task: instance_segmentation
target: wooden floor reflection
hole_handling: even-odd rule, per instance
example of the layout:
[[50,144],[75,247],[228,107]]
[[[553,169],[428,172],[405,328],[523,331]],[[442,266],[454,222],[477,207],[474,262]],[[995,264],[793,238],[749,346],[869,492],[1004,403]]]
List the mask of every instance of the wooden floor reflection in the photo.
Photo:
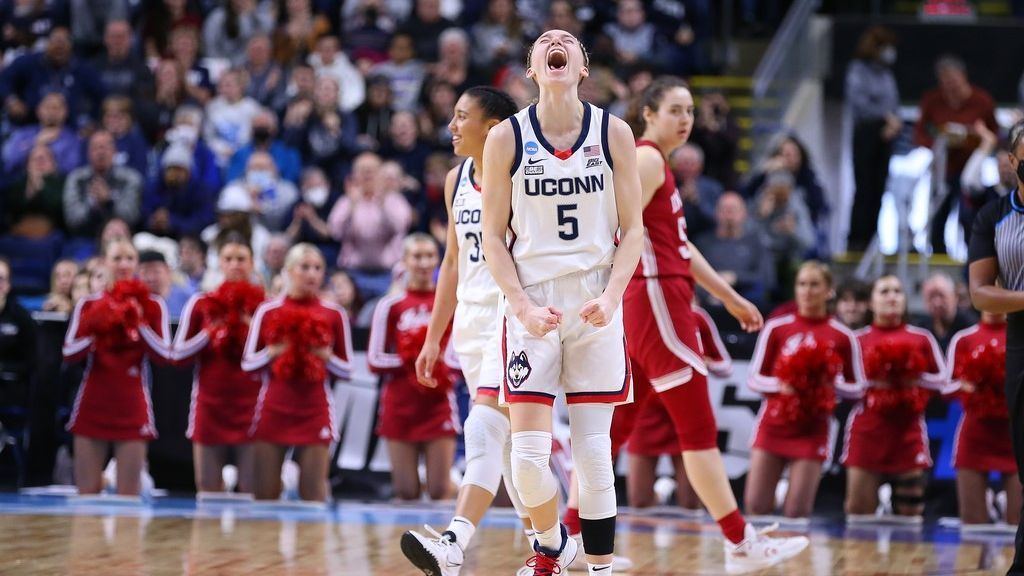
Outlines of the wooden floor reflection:
[[[272,574],[295,575],[416,575],[401,554],[398,543],[401,532],[415,526],[416,514],[400,511],[395,514],[368,511],[358,520],[326,514],[326,520],[241,518],[246,514],[228,509],[216,517],[195,518],[147,513],[88,515],[30,514],[0,515],[0,575],[70,574],[77,575],[223,575]],[[892,528],[813,530],[810,550],[765,574],[785,575],[948,574],[1004,574],[1012,556],[1012,536],[974,542],[942,542]],[[713,526],[671,520],[625,517],[617,542],[618,550],[634,559],[636,575],[723,574],[722,545]],[[528,555],[525,539],[512,527],[485,527],[478,531],[462,575],[512,575]],[[437,525],[442,514],[435,512],[429,517]]]

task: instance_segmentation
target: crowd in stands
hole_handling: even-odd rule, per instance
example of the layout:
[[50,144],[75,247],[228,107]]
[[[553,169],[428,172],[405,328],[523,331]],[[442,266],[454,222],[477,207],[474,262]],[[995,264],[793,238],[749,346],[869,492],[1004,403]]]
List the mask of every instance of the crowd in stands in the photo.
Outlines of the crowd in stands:
[[[598,6],[570,0],[543,2],[423,0],[410,1],[236,0],[223,3],[192,0],[151,0],[137,5],[111,0],[109,11],[90,13],[90,26],[71,25],[80,4],[49,0],[36,3],[0,2],[0,12],[12,15],[2,37],[0,156],[0,242],[9,252],[27,243],[59,246],[52,259],[55,280],[59,267],[87,264],[104,238],[126,235],[142,250],[160,252],[169,271],[169,289],[188,294],[211,287],[220,279],[214,247],[227,234],[240,231],[252,244],[259,272],[271,292],[287,248],[301,241],[318,245],[336,275],[324,293],[337,293],[358,320],[359,304],[376,301],[401,276],[400,243],[409,232],[427,232],[443,245],[446,214],[442,189],[446,172],[455,164],[447,126],[460,91],[477,84],[499,85],[525,107],[535,97],[535,86],[524,76],[525,45],[541,29],[557,26],[580,34],[590,50],[591,74],[580,89],[586,99],[624,115],[633,96],[660,73],[686,74],[709,72],[708,43],[717,8],[702,0],[647,3],[633,0]],[[829,259],[830,201],[804,144],[792,133],[779,133],[770,144],[768,156],[745,174],[735,171],[740,129],[728,99],[719,89],[698,90],[692,138],[670,158],[687,214],[688,234],[729,281],[766,312],[789,298],[798,264],[808,258]],[[924,96],[913,141],[927,147],[938,133],[952,141],[946,180],[965,227],[983,201],[1014,185],[1012,171],[1002,165],[1003,179],[994,185],[983,181],[981,163],[1000,148],[990,96],[969,82],[963,62],[944,56],[936,65],[938,87]],[[849,247],[864,250],[871,238],[885,186],[892,141],[902,126],[896,113],[900,98],[891,74],[896,38],[884,28],[871,28],[865,33],[847,77],[847,96],[854,114],[854,165],[857,184]],[[69,310],[69,301],[51,297],[42,305],[49,310]],[[21,292],[23,272],[15,260],[12,283]],[[934,251],[944,249],[935,225]],[[50,291],[71,297],[64,283]],[[703,293],[704,306],[716,305]]]
[[[602,6],[567,0],[522,3],[509,0],[326,1],[322,0],[149,0],[139,3],[109,0],[103,8],[61,0],[26,3],[0,1],[6,24],[0,43],[0,99],[3,103],[0,235],[14,246],[55,244],[51,293],[40,305],[48,311],[70,311],[76,266],[87,270],[103,241],[126,235],[140,248],[145,281],[168,300],[173,318],[188,295],[218,282],[216,244],[229,233],[241,232],[253,246],[259,273],[272,293],[288,247],[301,241],[318,245],[335,272],[324,291],[360,317],[358,303],[374,302],[401,274],[401,240],[412,231],[427,232],[443,244],[446,214],[443,198],[444,174],[455,164],[448,129],[455,100],[464,89],[477,84],[499,85],[525,107],[535,96],[535,87],[525,76],[525,46],[543,28],[558,27],[580,34],[591,51],[591,75],[581,90],[588,100],[624,115],[632,97],[660,73],[688,74],[709,72],[709,41],[718,9],[705,0],[648,3],[632,0]],[[711,236],[719,231],[719,199],[745,179],[734,172],[739,132],[725,96],[710,90],[701,101],[692,144],[676,152],[672,160],[690,216],[691,236]],[[775,193],[769,206],[729,228],[739,241],[770,233],[781,254],[790,249],[812,252],[813,239],[786,240],[807,230],[787,230],[787,213],[805,214]],[[759,271],[736,272],[768,301],[776,282]],[[798,159],[793,189],[814,174]],[[762,197],[760,181],[742,188],[746,199]],[[22,284],[16,254],[12,255],[15,292]]]

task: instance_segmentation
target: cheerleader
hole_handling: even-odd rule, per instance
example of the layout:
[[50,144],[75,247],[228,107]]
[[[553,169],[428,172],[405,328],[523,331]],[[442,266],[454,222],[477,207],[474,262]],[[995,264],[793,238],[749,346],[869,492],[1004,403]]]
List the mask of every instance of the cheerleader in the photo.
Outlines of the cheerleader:
[[871,294],[872,324],[857,333],[862,352],[867,383],[866,397],[853,410],[847,422],[842,462],[847,468],[846,514],[853,518],[874,514],[879,503],[878,488],[884,481],[892,484],[892,508],[895,515],[919,517],[924,507],[925,471],[932,465],[924,416],[924,408],[931,390],[941,390],[945,381],[944,361],[935,338],[928,331],[905,324],[907,302],[902,283],[896,276],[887,275],[875,281]]
[[311,244],[299,243],[287,252],[283,274],[285,280],[284,295],[259,305],[252,319],[241,363],[243,371],[262,373],[262,382],[249,435],[253,443],[255,497],[259,500],[276,499],[281,495],[281,470],[288,446],[298,446],[299,495],[302,500],[326,501],[330,443],[338,439],[334,418],[330,377],[349,379],[352,354],[349,320],[341,308],[320,299],[318,295],[324,282],[325,262],[319,250]]
[[748,514],[768,515],[774,513],[776,487],[785,469],[789,466],[789,487],[783,506],[783,515],[792,518],[807,518],[812,512],[823,464],[829,457],[830,448],[829,425],[836,394],[850,398],[859,396],[864,378],[861,369],[860,350],[854,334],[828,313],[828,303],[833,295],[833,280],[830,268],[818,262],[810,261],[801,265],[796,278],[795,293],[797,312],[770,320],[760,334],[750,367],[749,388],[766,396],[754,428],[750,467],[745,488],[745,503]]
[[[654,489],[658,461],[663,454],[671,457],[675,473],[677,502],[684,510],[698,512],[701,504],[687,477],[677,436],[670,415],[657,394],[646,394],[638,409],[626,449],[629,454],[627,484],[628,501],[633,508],[651,507],[657,502]],[[706,311],[695,304],[692,307],[699,332],[705,361],[711,374],[725,379],[732,374],[732,360],[721,339],[716,325]],[[621,412],[617,408],[616,417]]]
[[122,495],[140,495],[140,475],[146,462],[147,442],[157,437],[149,391],[151,359],[162,360],[170,354],[168,316],[164,302],[135,278],[139,254],[127,239],[116,239],[105,245],[103,251],[104,265],[111,280],[106,290],[82,299],[74,309],[63,347],[64,362],[86,361],[85,375],[78,391],[67,428],[74,437],[74,471],[79,494],[96,494],[102,490],[102,473],[111,449],[117,461],[117,492]]
[[1006,494],[1006,522],[1010,525],[1018,524],[1021,506],[1022,490],[1013,453],[1004,389],[1006,342],[1006,314],[983,312],[980,323],[957,333],[953,336],[948,353],[947,394],[959,393],[964,406],[963,414],[957,428],[952,464],[957,471],[957,486],[960,517],[963,526],[990,523],[986,500],[987,481],[989,473],[994,471],[1003,475]]
[[242,352],[252,314],[265,297],[262,287],[250,283],[254,270],[252,249],[240,234],[229,234],[221,243],[218,250],[219,265],[225,280],[218,289],[210,293],[193,296],[185,305],[171,355],[177,364],[195,364],[190,412],[186,435],[193,443],[196,488],[201,492],[220,492],[224,490],[222,470],[227,461],[229,449],[233,451],[238,473],[238,490],[250,494],[253,489],[253,458],[248,436],[261,384],[260,373],[242,371],[240,364]]
[[382,375],[382,389],[379,412],[377,434],[387,441],[394,495],[403,501],[420,499],[421,491],[418,469],[421,455],[426,463],[427,492],[433,500],[449,498],[452,494],[450,471],[453,464],[459,424],[453,391],[441,364],[435,366],[433,377],[441,382],[435,389],[422,386],[417,381],[415,361],[424,343],[435,298],[434,272],[439,264],[438,248],[432,237],[422,233],[415,233],[407,237],[403,244],[403,262],[407,277],[406,290],[384,297],[375,307],[366,357],[371,371]]

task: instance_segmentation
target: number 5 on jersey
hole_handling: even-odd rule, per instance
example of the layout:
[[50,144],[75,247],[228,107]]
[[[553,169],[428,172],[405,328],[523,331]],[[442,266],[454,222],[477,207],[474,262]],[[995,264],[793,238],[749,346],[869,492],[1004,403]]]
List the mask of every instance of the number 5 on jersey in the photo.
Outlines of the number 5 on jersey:
[[557,206],[558,214],[559,238],[565,241],[571,241],[579,237],[578,218],[570,213],[577,209],[577,204],[561,204]]

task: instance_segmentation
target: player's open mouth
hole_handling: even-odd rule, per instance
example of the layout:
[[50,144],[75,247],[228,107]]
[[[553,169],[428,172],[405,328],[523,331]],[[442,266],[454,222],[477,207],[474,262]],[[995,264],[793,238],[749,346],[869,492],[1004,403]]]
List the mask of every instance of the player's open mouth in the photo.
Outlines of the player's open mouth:
[[549,50],[547,57],[547,63],[549,70],[563,70],[566,68],[568,60],[566,51],[559,47],[554,47]]

